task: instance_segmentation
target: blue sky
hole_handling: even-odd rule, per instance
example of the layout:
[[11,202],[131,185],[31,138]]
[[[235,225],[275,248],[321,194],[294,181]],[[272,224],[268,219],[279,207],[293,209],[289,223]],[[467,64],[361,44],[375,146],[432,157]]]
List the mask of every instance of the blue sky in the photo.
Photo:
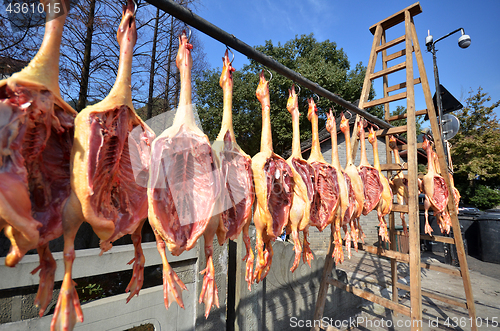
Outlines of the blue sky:
[[[342,48],[347,55],[352,67],[361,61],[366,67],[373,40],[369,27],[412,4],[416,1],[376,0],[378,1],[278,0],[232,1],[226,0],[203,0],[195,11],[200,16],[251,46],[262,45],[268,40],[272,40],[273,44],[284,43],[298,35],[313,33],[318,41],[330,40],[336,42],[338,48]],[[458,47],[459,32],[441,41],[436,44],[440,82],[460,101],[464,101],[470,89],[476,90],[480,86],[490,95],[493,101],[500,101],[500,39],[499,35],[500,23],[498,16],[500,12],[500,1],[496,0],[465,1],[461,0],[421,0],[420,4],[422,8],[422,13],[414,17],[419,43],[423,51],[423,58],[432,93],[434,95],[435,87],[431,53],[425,52],[425,39],[428,30],[436,39],[458,28],[462,27],[472,40],[470,47],[464,50]],[[209,63],[214,68],[222,66],[221,58],[226,46],[202,33],[201,37]],[[416,85],[416,110],[425,109],[425,104],[420,85]],[[403,24],[387,31],[388,41],[404,34]],[[234,65],[237,70],[249,62],[247,58],[236,51]],[[374,85],[378,97],[382,96],[382,82],[379,78]],[[400,78],[393,74],[394,80],[389,80],[389,86],[404,81],[404,72]],[[395,46],[389,53],[401,50]],[[500,119],[500,109],[496,109],[497,115]],[[392,66],[402,61],[394,60]]]

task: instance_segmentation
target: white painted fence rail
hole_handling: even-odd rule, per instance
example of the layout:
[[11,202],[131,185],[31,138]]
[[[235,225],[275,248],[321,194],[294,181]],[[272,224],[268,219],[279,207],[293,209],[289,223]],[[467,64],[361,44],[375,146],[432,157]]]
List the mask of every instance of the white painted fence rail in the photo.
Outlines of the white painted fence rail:
[[[183,291],[184,309],[179,308],[177,304],[172,304],[168,310],[165,309],[163,298],[163,290],[161,285],[141,290],[139,295],[126,304],[127,293],[93,301],[82,305],[84,316],[84,323],[77,323],[74,330],[123,330],[144,324],[153,324],[156,330],[194,330],[196,315],[196,281],[185,284],[189,291]],[[76,257],[73,267],[73,279],[122,271],[131,270],[132,266],[127,264],[134,256],[133,244],[114,247],[99,257],[100,248],[80,250],[76,250]],[[39,265],[38,255],[26,255],[15,268],[5,267],[5,258],[0,258],[0,290],[16,288],[39,284],[39,274],[31,275],[31,271]],[[49,330],[52,314],[45,317],[0,324],[0,330],[14,330],[18,331],[31,330]],[[145,266],[161,265],[161,258],[156,247],[156,242],[142,244],[145,257]],[[167,249],[167,257],[170,263],[192,259],[196,259],[198,255],[198,245],[195,249],[183,253],[179,256],[172,256]],[[55,281],[62,281],[64,273],[63,252],[52,253],[57,263]],[[21,309],[21,296],[14,296],[11,309]],[[194,261],[191,268],[196,269]],[[15,300],[20,303],[15,305]],[[20,316],[20,311],[15,313]]]

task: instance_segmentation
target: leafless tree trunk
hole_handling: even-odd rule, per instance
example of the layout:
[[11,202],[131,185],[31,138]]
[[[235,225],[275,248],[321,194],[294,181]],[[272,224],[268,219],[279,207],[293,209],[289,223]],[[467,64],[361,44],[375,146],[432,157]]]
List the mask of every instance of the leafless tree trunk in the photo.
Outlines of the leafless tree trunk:
[[80,84],[80,88],[78,101],[76,107],[78,112],[85,108],[87,101],[88,90],[88,86],[90,71],[91,54],[92,46],[92,39],[94,31],[94,24],[95,8],[96,0],[90,0],[89,14],[88,18],[86,35],[84,44],[85,46],[81,77]]
[[147,114],[147,119],[150,119],[152,116],[154,84],[155,71],[156,53],[157,41],[160,12],[159,8],[157,8],[156,13],[155,25],[154,30],[152,50],[151,57],[151,66],[150,70],[149,89],[148,93]]

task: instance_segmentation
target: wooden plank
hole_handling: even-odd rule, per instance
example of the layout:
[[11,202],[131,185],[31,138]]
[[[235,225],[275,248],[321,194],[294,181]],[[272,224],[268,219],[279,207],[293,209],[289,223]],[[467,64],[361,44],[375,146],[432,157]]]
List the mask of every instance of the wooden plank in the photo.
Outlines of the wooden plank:
[[389,163],[391,164],[381,164],[381,170],[384,171],[392,171],[407,170],[408,166],[406,162],[402,165],[394,163]]
[[[465,302],[456,300],[436,293],[424,290],[421,290],[422,296],[425,296],[434,299],[438,300],[445,303],[463,308],[463,309],[467,309],[467,306]],[[408,291],[410,290],[410,286],[404,284],[398,283],[396,283],[397,288]]]
[[417,2],[413,4],[402,10],[371,26],[369,29],[372,34],[375,34],[377,26],[380,25],[383,30],[386,30],[396,25],[405,21],[405,11],[409,11],[412,17],[421,13],[422,11],[420,4]]
[[[453,227],[455,236],[457,253],[459,262],[462,272],[462,276],[467,305],[469,316],[473,322],[471,326],[471,331],[477,331],[475,306],[470,279],[469,271],[464,249],[463,242],[454,199],[450,177],[445,175],[444,178],[449,190],[449,197],[448,206]],[[415,56],[417,61],[427,107],[429,111],[429,119],[433,132],[439,132],[439,128],[438,123],[426,74],[424,63],[416,34],[416,29],[412,20],[411,25],[412,36],[415,52]],[[447,169],[446,164],[443,144],[439,135],[434,135],[435,143],[441,169]]]
[[406,49],[405,49],[398,51],[391,54],[384,58],[386,63],[390,61],[406,55]]
[[399,44],[405,41],[405,35],[401,36],[388,42],[383,42],[381,45],[377,46],[376,51],[377,53],[382,51]]
[[389,135],[400,134],[406,132],[407,132],[407,126],[405,125],[402,126],[389,128],[387,129],[378,130],[374,133],[376,133],[376,136],[385,136]]
[[[398,145],[398,150],[400,151],[409,149],[408,148],[408,144],[404,145]],[[422,147],[422,143],[416,143],[416,147],[417,149],[421,149]]]
[[408,205],[405,205],[393,204],[392,212],[397,212],[408,213],[409,211]]
[[410,308],[401,304],[396,303],[390,300],[377,295],[373,293],[353,286],[337,280],[330,277],[328,280],[328,283],[357,296],[370,301],[381,305],[385,307],[410,317]]
[[411,51],[413,38],[410,27],[411,25],[411,13],[407,10],[404,14],[405,18],[406,48],[406,56],[407,110],[408,115],[407,120],[408,154],[407,158],[408,166],[408,180],[409,194],[408,203],[409,211],[408,215],[409,223],[409,257],[410,279],[410,301],[411,315],[410,317],[412,322],[411,331],[421,330],[422,312],[421,283],[420,231],[420,224],[418,210],[418,186],[417,179],[418,169],[416,131],[414,83],[413,58]]
[[[406,88],[406,82],[403,82],[389,87],[387,88],[387,92],[392,92],[396,90]],[[420,78],[416,78],[415,80],[414,78],[414,85],[416,84],[420,84],[421,82]]]
[[363,245],[362,243],[358,243],[358,250],[362,250],[371,254],[373,254],[398,260],[399,261],[408,263],[409,259],[409,255],[392,250],[386,250],[381,247],[372,246],[368,245]]
[[[402,114],[389,117],[387,120],[388,122],[401,119],[407,118],[407,113]],[[423,109],[423,110],[416,111],[415,114],[417,116],[419,116],[427,114],[427,109]]]
[[366,102],[364,105],[365,108],[368,108],[382,104],[383,104],[399,100],[406,98],[406,92],[401,92],[401,93],[386,97]]
[[383,76],[402,70],[406,68],[406,64],[407,63],[403,62],[396,65],[389,67],[389,68],[378,71],[371,74],[370,73],[369,79],[372,80],[373,80],[382,76]]
[[455,244],[455,242],[454,238],[442,236],[436,236],[424,235],[420,235],[420,238],[424,240],[428,240],[430,241],[446,243],[451,244]]
[[[328,290],[328,282],[327,282],[331,275],[334,264],[334,260],[332,256],[334,248],[333,241],[333,235],[331,232],[330,237],[329,250],[326,256],[319,290],[314,313],[313,320],[320,320],[323,318],[324,308],[326,302],[326,298]],[[310,331],[319,331],[319,326],[313,326]]]
[[423,263],[422,266],[423,269],[431,270],[446,273],[455,276],[460,277],[461,275],[461,273],[459,269],[454,268],[450,268],[428,263]]

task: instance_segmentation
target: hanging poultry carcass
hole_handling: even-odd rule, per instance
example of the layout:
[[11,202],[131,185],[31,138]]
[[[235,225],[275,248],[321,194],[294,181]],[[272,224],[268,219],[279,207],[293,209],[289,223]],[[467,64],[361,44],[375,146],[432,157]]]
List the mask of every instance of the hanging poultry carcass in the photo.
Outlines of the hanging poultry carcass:
[[[344,262],[344,258],[340,228],[344,228],[345,233],[348,234],[347,226],[352,218],[356,207],[356,199],[349,175],[343,171],[340,164],[337,141],[337,131],[336,122],[331,109],[327,116],[326,130],[331,134],[332,156],[332,165],[337,173],[338,183],[339,181],[340,202],[340,206],[337,210],[334,223],[332,223],[332,231],[334,239],[334,250],[332,256],[335,260],[336,264]],[[348,250],[350,253],[350,241],[349,243]]]
[[[358,132],[360,143],[360,163],[358,167],[358,171],[363,182],[364,186],[364,196],[363,215],[366,215],[376,208],[381,198],[383,191],[383,185],[379,173],[379,171],[369,164],[367,157],[366,151],[365,134],[366,120],[360,119],[358,122]],[[385,235],[380,227],[379,232]],[[361,233],[363,232],[359,229]]]
[[251,211],[254,199],[253,177],[251,167],[251,158],[238,146],[233,129],[232,116],[232,102],[233,82],[232,73],[235,69],[231,66],[227,49],[223,61],[223,68],[219,83],[223,90],[224,95],[223,104],[223,118],[220,132],[212,147],[220,162],[221,176],[221,192],[218,203],[221,211],[220,215],[219,227],[216,232],[220,246],[224,244],[228,239],[235,240],[242,231],[247,254],[243,259],[246,263],[246,272],[245,279],[250,290],[252,282],[254,257],[251,247],[249,233],[249,227],[251,220]]
[[[408,203],[409,192],[408,187],[408,180],[402,170],[398,170],[396,174],[392,176],[389,180],[392,190],[396,193],[397,199],[399,205],[407,205]],[[391,135],[389,139],[389,146],[393,152],[395,163],[403,167],[403,163],[401,160],[395,137]],[[405,220],[405,213],[401,212],[400,215],[402,223],[404,235],[408,235],[408,231]]]
[[[70,155],[73,142],[75,111],[61,98],[59,86],[59,62],[60,46],[64,23],[69,9],[69,2],[62,2],[55,0],[46,0],[41,3],[47,11],[44,38],[39,50],[35,56],[23,70],[0,82],[0,134],[1,138],[0,161],[0,228],[11,242],[11,248],[5,260],[7,266],[14,267],[29,250],[37,248],[41,264],[31,273],[39,272],[40,281],[35,303],[40,309],[39,314],[43,315],[52,298],[52,294],[56,264],[49,249],[49,242],[61,236],[63,232],[62,223],[62,211],[70,192]],[[49,9],[58,4],[62,12],[58,15]]]
[[329,164],[325,160],[321,152],[318,133],[318,110],[312,97],[308,101],[308,118],[311,123],[312,129],[312,143],[310,155],[307,161],[314,170],[314,192],[310,215],[310,225],[315,226],[322,232],[328,225],[332,223],[335,215],[340,204],[340,193],[339,182],[336,170]]
[[[300,129],[298,103],[298,96],[295,91],[293,84],[289,92],[289,97],[287,103],[287,109],[292,116],[293,133],[292,142],[292,155],[286,160],[292,171],[294,184],[294,193],[292,205],[290,212],[290,219],[287,228],[287,233],[291,233],[294,244],[295,258],[292,266],[290,270],[293,272],[297,269],[300,259],[301,253],[303,254],[303,261],[311,266],[311,260],[314,258],[307,239],[309,228],[310,209],[314,194],[314,184],[313,180],[314,174],[314,170],[302,157],[300,145]],[[299,231],[303,231],[303,248],[301,245],[299,237]]]
[[349,121],[342,112],[341,118],[340,129],[344,133],[346,149],[346,165],[344,171],[347,176],[344,177],[350,179],[351,187],[355,198],[354,202],[350,205],[353,209],[351,218],[343,222],[349,222],[351,231],[349,233],[346,226],[344,226],[346,247],[347,249],[349,259],[351,255],[351,240],[353,241],[356,252],[358,248],[358,240],[364,238],[359,238],[359,219],[363,211],[363,206],[365,197],[364,194],[364,184],[358,171],[357,167],[353,163],[351,146]]
[[262,118],[261,149],[252,159],[252,168],[257,202],[254,209],[254,222],[256,230],[256,244],[257,260],[253,277],[258,283],[266,277],[271,266],[273,254],[272,243],[283,231],[289,220],[290,212],[294,191],[294,183],[292,170],[285,160],[273,152],[270,113],[270,104],[269,87],[262,71],[256,93],[262,107]]
[[162,257],[163,267],[164,301],[167,310],[174,299],[183,308],[182,293],[186,288],[166,259],[165,245],[176,256],[195,247],[198,238],[203,235],[205,244],[206,268],[202,271],[204,275],[202,291],[199,299],[205,303],[205,316],[208,317],[212,305],[219,307],[218,293],[214,278],[215,274],[213,262],[213,242],[219,223],[219,217],[214,217],[214,208],[220,192],[220,172],[217,166],[216,156],[212,151],[208,138],[195,124],[191,94],[192,46],[184,32],[179,38],[179,46],[176,61],[180,74],[181,85],[179,103],[172,125],[153,141],[148,191],[149,209],[149,221],[155,232],[158,250]]
[[432,147],[426,136],[424,134],[424,139],[421,147],[426,150],[428,161],[428,166],[427,173],[424,177],[421,183],[421,187],[422,191],[425,195],[424,207],[425,209],[425,225],[424,232],[431,235],[433,231],[428,221],[428,212],[429,208],[432,208],[434,215],[441,227],[443,223],[442,215],[445,211],[448,201],[449,192],[443,177],[436,172]]
[[[451,223],[451,219],[448,208],[445,208],[444,212],[440,215],[443,217],[438,218],[438,224],[442,233],[449,233],[451,229],[452,224]],[[460,194],[458,190],[454,185],[454,180],[451,172],[447,171],[450,181],[452,185],[452,190],[454,198],[455,204],[455,208],[458,214],[458,209],[460,198]],[[432,149],[432,154],[435,166],[436,173],[443,175],[440,169],[440,167],[437,153]]]
[[372,145],[373,149],[374,163],[374,168],[378,171],[379,175],[383,188],[382,194],[380,199],[376,207],[377,213],[379,220],[379,235],[383,241],[390,242],[390,241],[387,229],[387,224],[384,217],[391,212],[393,205],[393,193],[388,179],[382,173],[379,159],[378,148],[378,141],[373,127],[370,127],[369,130],[368,140]]
[[133,264],[133,276],[125,292],[130,292],[127,303],[134,295],[138,295],[143,283],[144,257],[141,246],[141,230],[147,215],[147,194],[146,189],[150,155],[150,146],[154,138],[154,134],[135,112],[132,102],[131,83],[132,55],[137,36],[133,2],[130,0],[123,10],[122,19],[117,32],[117,39],[120,46],[119,68],[115,83],[107,97],[97,104],[87,107],[78,114],[75,121],[75,140],[71,156],[72,165],[71,182],[72,193],[64,211],[64,251],[65,273],[61,289],[51,325],[51,330],[72,330],[77,321],[83,322],[83,316],[78,297],[72,278],[72,268],[75,257],[74,242],[77,231],[84,221],[88,222],[100,239],[101,254],[112,247],[112,242],[127,234],[131,234],[136,256],[129,262]]

